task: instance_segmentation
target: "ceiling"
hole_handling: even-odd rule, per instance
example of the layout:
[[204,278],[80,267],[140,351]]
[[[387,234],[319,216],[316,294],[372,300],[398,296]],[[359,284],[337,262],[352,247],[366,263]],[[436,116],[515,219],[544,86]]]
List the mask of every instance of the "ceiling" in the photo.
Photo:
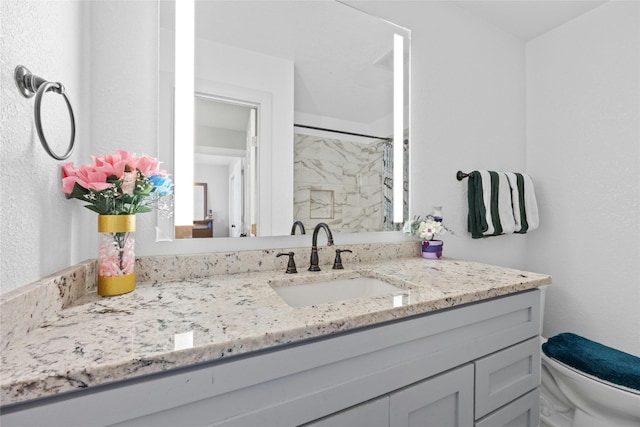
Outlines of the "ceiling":
[[[335,1],[266,1],[262,0],[224,1],[198,0],[196,4],[195,28],[197,38],[220,44],[280,58],[294,64],[294,100],[296,112],[323,117],[329,117],[367,125],[382,120],[391,115],[393,94],[393,72],[387,60],[393,46],[393,34],[406,31],[387,22]],[[165,8],[168,2],[161,2],[160,24],[162,28],[173,29],[174,13],[171,8]]]
[[526,0],[484,0],[468,1],[448,0],[453,4],[468,11],[512,35],[526,42],[567,22],[607,2],[609,0],[538,0],[534,1]]
[[[348,7],[332,2],[285,1],[281,2],[247,1],[202,1],[198,2],[197,24],[199,36],[284,58],[291,59],[296,63],[296,107],[301,111],[314,114],[347,118],[353,121],[367,122],[388,113],[389,102],[381,99],[354,106],[350,100],[365,98],[365,91],[375,87],[384,89],[381,93],[390,100],[390,70],[385,61],[390,51],[381,40],[389,39],[395,27],[378,27],[369,21],[381,21]],[[525,42],[557,27],[607,2],[601,0],[418,0],[423,1],[443,1],[463,9]],[[214,114],[207,114],[207,126],[215,126],[211,118],[224,118],[218,127],[243,130],[247,120],[241,114],[236,121],[221,110]],[[161,26],[172,28],[173,14],[161,15]],[[326,65],[333,60],[347,65],[334,65],[348,70],[338,73]],[[345,39],[353,40],[358,49],[341,51],[337,48],[346,48]],[[334,90],[310,93],[310,88],[328,86]],[[342,96],[339,101],[324,95]],[[335,56],[328,56],[328,52],[337,52]],[[334,112],[339,105],[343,111]],[[312,30],[317,22],[322,25]],[[361,28],[369,28],[365,33]],[[303,98],[299,94],[310,95]],[[314,102],[304,102],[308,98]],[[217,108],[228,107],[223,104]],[[313,49],[308,46],[320,46]]]

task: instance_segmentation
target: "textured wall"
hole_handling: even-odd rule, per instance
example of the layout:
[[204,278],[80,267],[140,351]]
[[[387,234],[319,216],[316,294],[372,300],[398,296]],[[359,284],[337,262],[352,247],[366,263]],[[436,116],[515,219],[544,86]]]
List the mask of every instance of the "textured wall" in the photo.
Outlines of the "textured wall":
[[640,4],[636,2],[610,2],[530,42],[527,47],[528,170],[537,178],[541,221],[540,230],[529,237],[527,268],[552,274],[554,285],[548,288],[544,332],[548,336],[567,329],[640,356],[640,194]]
[[[33,99],[24,99],[13,84],[13,70],[17,64],[23,64],[40,76],[64,83],[74,108],[77,127],[77,148],[69,160],[79,164],[90,163],[90,154],[110,153],[119,147],[143,154],[156,154],[157,52],[157,5],[155,1],[119,1],[97,2],[74,1],[56,2],[10,0],[0,2],[2,21],[1,56],[2,62],[2,95],[1,100],[2,142],[0,146],[2,183],[1,190],[1,291],[5,291],[30,282],[85,259],[97,257],[96,215],[81,206],[78,200],[67,201],[61,191],[61,164],[47,155],[41,147],[33,123]],[[42,105],[46,113],[52,115],[45,124],[46,137],[57,142],[55,149],[62,152],[68,141],[69,125],[61,98],[48,93]],[[153,244],[155,219],[151,214],[138,221],[138,244]]]
[[[66,200],[61,190],[61,162],[50,157],[42,148],[34,126],[34,98],[26,99],[19,92],[13,80],[14,68],[19,64],[25,65],[34,73],[52,81],[59,81],[64,84],[74,109],[77,126],[77,147],[70,160],[76,160],[88,152],[87,143],[89,116],[86,97],[88,81],[83,75],[87,66],[83,42],[87,35],[83,25],[86,9],[81,1],[64,2],[20,1],[4,0],[0,3],[2,22],[0,43],[2,92],[0,99],[2,134],[0,148],[0,201],[1,261],[0,290],[5,291],[30,282],[66,267],[76,261],[72,255],[75,222],[80,221],[73,203]],[[48,92],[43,98],[42,107],[44,131],[54,150],[62,154],[67,146],[70,134],[68,114],[62,97]]]
[[[91,87],[91,139],[92,153],[111,153],[118,149],[128,150],[140,155],[147,154],[157,156],[158,50],[158,6],[156,0],[126,1],[90,1],[91,31],[90,75]],[[156,213],[137,215],[136,254],[144,254],[145,248],[155,244]],[[87,251],[97,257],[96,223],[95,214],[91,214],[90,225],[84,229],[91,231],[81,240],[88,244]],[[87,157],[82,163],[90,161]]]

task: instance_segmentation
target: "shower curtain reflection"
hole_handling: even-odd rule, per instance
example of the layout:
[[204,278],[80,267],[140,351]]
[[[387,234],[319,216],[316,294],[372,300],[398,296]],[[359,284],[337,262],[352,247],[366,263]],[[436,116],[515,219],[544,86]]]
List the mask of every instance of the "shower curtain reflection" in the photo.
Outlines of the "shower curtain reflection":
[[[385,142],[384,146],[383,163],[383,179],[382,183],[383,189],[383,213],[384,211],[383,228],[384,231],[397,231],[402,229],[402,223],[393,223],[393,190],[394,186],[393,177],[393,147],[391,142]],[[405,135],[403,142],[404,167],[403,174],[403,181],[401,184],[403,187],[403,218],[408,218],[408,176],[409,152],[408,148],[409,142]]]

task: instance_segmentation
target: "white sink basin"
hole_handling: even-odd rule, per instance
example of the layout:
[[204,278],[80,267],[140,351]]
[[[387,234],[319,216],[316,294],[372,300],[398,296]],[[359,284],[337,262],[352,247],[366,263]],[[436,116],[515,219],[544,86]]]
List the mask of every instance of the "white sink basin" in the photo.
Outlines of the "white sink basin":
[[321,282],[288,286],[272,287],[286,303],[293,307],[299,307],[340,301],[366,297],[373,297],[385,295],[400,295],[407,292],[386,282],[379,279],[368,277],[356,277],[358,278],[339,279]]

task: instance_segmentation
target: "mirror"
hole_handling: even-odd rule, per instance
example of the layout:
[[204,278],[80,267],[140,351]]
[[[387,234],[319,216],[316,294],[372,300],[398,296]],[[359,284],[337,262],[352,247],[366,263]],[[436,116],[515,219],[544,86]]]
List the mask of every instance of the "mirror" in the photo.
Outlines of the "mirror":
[[[404,182],[399,183],[404,195],[404,219],[408,211],[408,155],[409,31],[337,1],[195,1],[195,115],[197,119],[200,99],[214,99],[230,106],[247,106],[255,112],[255,134],[248,138],[244,156],[241,148],[234,148],[244,163],[236,181],[237,192],[228,191],[227,207],[213,213],[214,228],[225,223],[232,230],[232,214],[239,230],[229,232],[226,236],[272,236],[289,234],[294,220],[299,220],[310,230],[318,221],[326,222],[337,232],[398,230],[391,218],[392,159],[391,142],[394,135],[393,84],[393,34],[403,35],[404,75],[404,145]],[[160,1],[160,103],[159,155],[164,159],[172,159],[173,142],[174,50],[174,2]],[[230,188],[230,176],[207,180],[209,193]],[[194,161],[197,172],[199,160],[205,155],[196,143]],[[226,235],[214,232],[213,237]]]
[[255,147],[257,120],[257,108],[253,106],[216,98],[198,93],[195,98],[194,167],[194,180],[209,183],[207,194],[209,202],[205,214],[212,223],[212,237],[238,237],[243,233],[251,235],[252,214],[255,210],[256,198],[256,182],[251,178],[256,176]]
[[207,183],[197,182],[194,185],[194,221],[203,220],[207,217],[208,206],[207,193]]
[[208,188],[208,184],[205,182],[194,182],[194,207],[193,226],[191,230],[191,238],[204,238],[213,237],[213,222],[212,217],[209,213]]

